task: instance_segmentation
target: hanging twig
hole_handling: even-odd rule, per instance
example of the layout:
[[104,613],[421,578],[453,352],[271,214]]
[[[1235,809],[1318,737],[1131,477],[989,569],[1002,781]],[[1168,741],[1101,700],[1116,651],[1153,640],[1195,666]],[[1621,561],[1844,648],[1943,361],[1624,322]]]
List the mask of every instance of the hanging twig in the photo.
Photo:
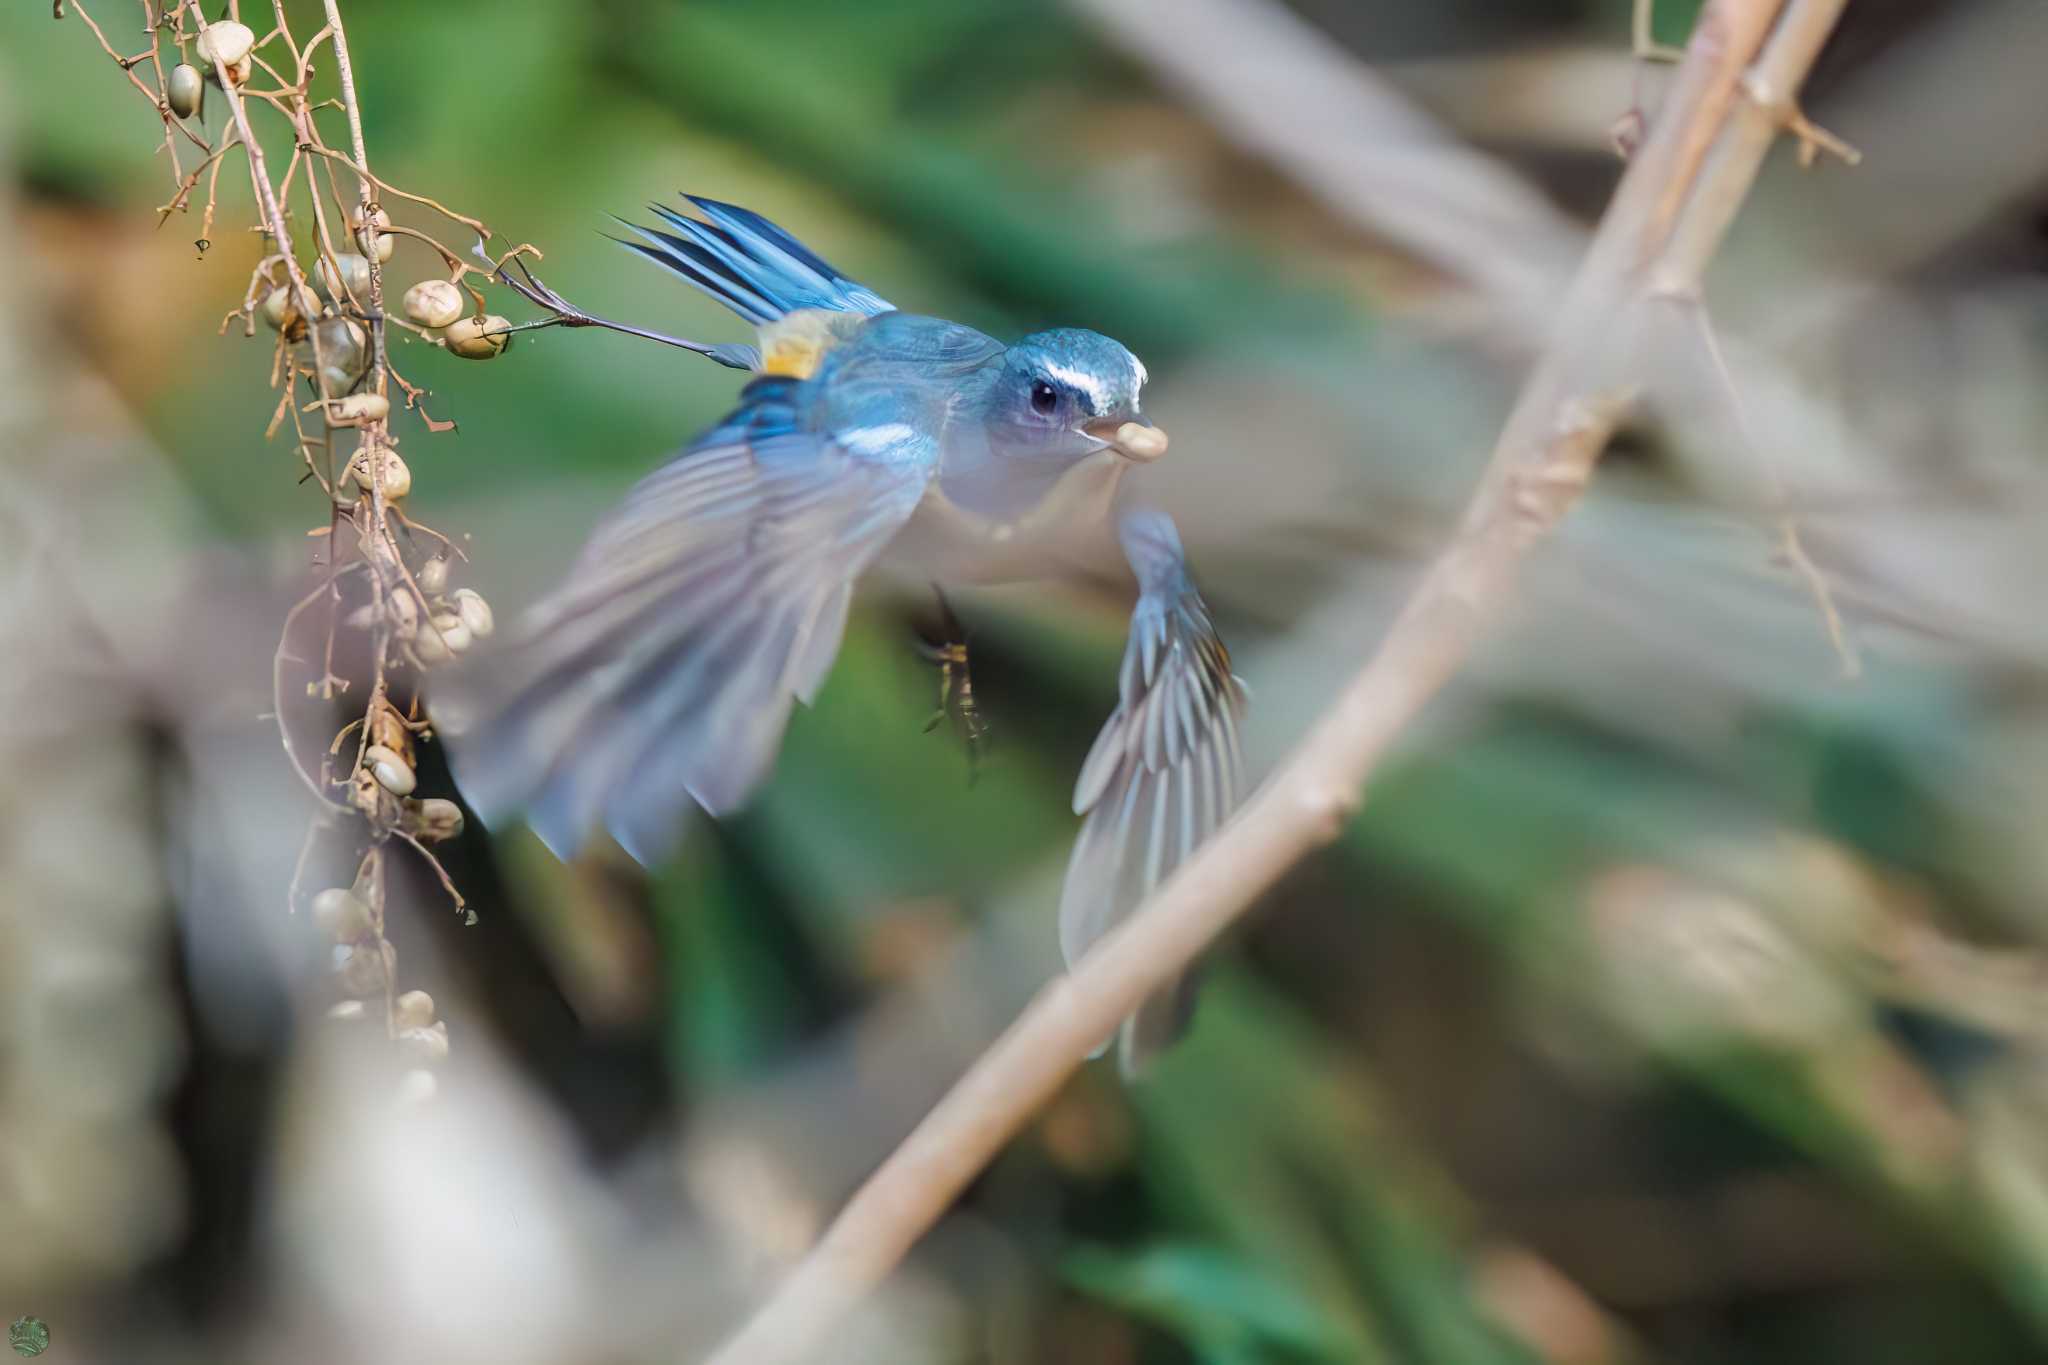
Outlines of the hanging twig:
[[1812,597],[1845,681],[1861,677],[1861,659],[1838,608],[1830,582],[1808,554],[1789,493],[1775,467],[1768,461],[1750,426],[1745,407],[1703,301],[1696,297],[1678,303],[1689,313],[1696,326],[1713,375],[1729,410],[1739,438],[1763,471],[1768,484],[1781,554]]
[[[552,314],[549,318],[504,329],[506,334],[557,326],[569,328],[595,327],[608,329],[700,354],[733,368],[752,368],[739,358],[739,348],[701,343],[604,319],[588,313],[569,302],[532,273],[521,256],[515,255],[503,261],[493,263],[479,242],[472,254],[492,265],[492,278],[512,289],[530,302]],[[517,266],[520,278],[516,278],[506,269],[507,265]]]

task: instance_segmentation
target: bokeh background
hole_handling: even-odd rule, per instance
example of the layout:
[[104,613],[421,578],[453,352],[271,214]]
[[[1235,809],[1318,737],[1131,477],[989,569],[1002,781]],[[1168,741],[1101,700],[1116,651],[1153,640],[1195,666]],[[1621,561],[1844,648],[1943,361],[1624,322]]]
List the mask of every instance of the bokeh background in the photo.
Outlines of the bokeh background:
[[[1092,1066],[1019,1138],[826,1358],[878,1362],[2016,1362],[2048,1359],[2048,531],[2048,142],[2039,136],[2048,13],[2036,0],[1857,0],[1812,78],[1808,111],[1867,157],[1804,172],[1779,148],[1709,281],[1726,379],[1681,310],[1653,394],[1480,658],[1384,771],[1340,844],[1293,873],[1216,956],[1194,1036],[1137,1089]],[[0,1317],[46,1320],[52,1360],[671,1361],[700,1354],[1058,963],[1053,920],[1075,770],[1111,701],[1129,589],[1116,579],[959,598],[993,744],[975,779],[914,646],[927,603],[877,592],[756,805],[645,873],[614,849],[562,866],[521,829],[470,830],[445,861],[479,915],[467,926],[422,866],[401,856],[391,918],[402,984],[432,991],[453,1041],[432,1102],[394,1111],[388,1067],[333,1038],[327,946],[285,899],[311,810],[276,741],[269,673],[283,611],[309,586],[325,508],[283,441],[267,443],[269,342],[217,334],[259,251],[238,163],[203,257],[194,215],[156,223],[168,186],[155,119],[78,24],[26,0],[0,12],[0,1200]],[[1145,356],[1173,451],[1146,489],[1176,514],[1253,696],[1251,758],[1270,765],[1369,650],[1469,489],[1619,164],[1613,130],[1655,110],[1667,71],[1631,58],[1626,2],[739,0],[347,0],[370,149],[381,173],[543,248],[548,282],[592,311],[711,340],[744,340],[738,323],[602,240],[608,217],[685,189],[756,207],[898,304],[1009,334],[1058,323],[1106,330]],[[731,401],[733,374],[617,335],[539,332],[483,366],[411,344],[397,358],[459,433],[400,423],[417,516],[467,541],[470,582],[508,613],[544,589],[605,505]],[[1855,677],[1786,547],[1787,515],[1843,614]],[[309,886],[344,879],[356,853],[342,836],[313,844]],[[1693,6],[1659,4],[1656,36],[1682,41]],[[133,6],[98,0],[94,14],[131,42]],[[455,794],[430,756],[422,790]]]

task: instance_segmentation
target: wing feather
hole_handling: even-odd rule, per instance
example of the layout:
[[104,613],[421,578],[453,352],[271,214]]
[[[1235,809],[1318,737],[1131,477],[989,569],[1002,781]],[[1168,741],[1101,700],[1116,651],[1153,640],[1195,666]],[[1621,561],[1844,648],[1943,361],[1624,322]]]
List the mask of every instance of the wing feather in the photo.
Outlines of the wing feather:
[[[1245,699],[1205,603],[1187,575],[1178,536],[1161,513],[1136,513],[1120,529],[1141,589],[1119,674],[1119,701],[1084,760],[1076,783],[1074,808],[1084,819],[1063,886],[1060,925],[1061,947],[1070,965],[1185,861],[1228,817],[1237,805],[1241,762],[1236,721]],[[1126,1071],[1134,1071],[1184,1027],[1193,998],[1191,982],[1166,987],[1125,1025],[1121,1054]]]
[[800,381],[768,377],[749,386],[737,411],[687,452],[647,477],[595,531],[561,589],[532,609],[502,647],[466,661],[437,684],[434,704],[463,793],[487,820],[520,809],[551,847],[566,855],[602,824],[643,862],[666,851],[692,804],[718,814],[742,803],[766,774],[795,701],[816,694],[842,638],[853,583],[915,509],[936,458],[935,440],[906,423],[897,449],[855,452],[803,422]]

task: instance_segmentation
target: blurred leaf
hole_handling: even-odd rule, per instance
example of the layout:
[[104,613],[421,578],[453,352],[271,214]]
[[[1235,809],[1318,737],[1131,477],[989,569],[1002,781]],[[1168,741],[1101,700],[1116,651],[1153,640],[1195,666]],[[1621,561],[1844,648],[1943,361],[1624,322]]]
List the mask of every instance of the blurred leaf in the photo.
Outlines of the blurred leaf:
[[[1299,1179],[1290,1156],[1269,1141],[1272,1127],[1287,1120],[1284,1114],[1263,1115],[1247,1110],[1243,1093],[1201,1061],[1192,1038],[1135,1094],[1145,1126],[1145,1176],[1169,1230],[1214,1239],[1261,1266],[1311,1302],[1341,1331],[1347,1360],[1372,1361],[1396,1359],[1325,1226],[1321,1199]],[[1216,1009],[1211,999],[1202,1010],[1205,1022]]]
[[[916,79],[1004,9],[996,0],[895,0],[883,6],[818,3],[757,4],[747,0],[693,0],[691,20],[745,33],[745,46],[754,57],[749,70],[772,78],[772,68],[784,54],[833,53],[836,92],[849,99],[849,108],[885,112],[913,90]],[[1038,15],[1041,24],[1071,33],[1061,13],[1049,10]]]
[[1169,1242],[1129,1255],[1098,1249],[1082,1249],[1065,1259],[1061,1270],[1069,1281],[1087,1293],[1146,1317],[1178,1333],[1211,1365],[1272,1359],[1276,1350],[1300,1359],[1348,1364],[1355,1360],[1350,1332],[1290,1286],[1252,1261],[1213,1247]]
[[[162,166],[163,126],[148,103],[132,88],[75,15],[53,23],[49,4],[0,5],[0,73],[7,77],[6,100],[0,114],[11,126],[8,142],[19,145],[24,169],[31,177],[73,192],[133,205],[169,199],[172,183],[168,167]],[[207,119],[217,126],[226,118],[223,101],[209,100]],[[197,151],[186,143],[179,152],[185,157]]]
[[654,878],[654,900],[664,957],[668,966],[668,1042],[678,1070],[693,1081],[715,1085],[751,1072],[797,1032],[796,1010],[805,996],[764,936],[766,916],[759,891],[707,837],[691,839],[683,858]]
[[1482,1314],[1471,1297],[1463,1248],[1471,1220],[1458,1193],[1394,1131],[1366,1080],[1284,1002],[1239,972],[1212,972],[1193,1034],[1137,1093],[1149,1149],[1202,1174],[1199,1182],[1175,1181],[1173,1206],[1275,1266],[1328,1312],[1350,1323],[1371,1322],[1395,1357],[1499,1365],[1525,1365],[1531,1356]]
[[[1670,1027],[1694,988],[1673,976],[1667,1009],[1645,1009],[1665,986],[1617,972],[1613,946],[1593,938],[1588,893],[1596,872],[1633,863],[1670,868],[1741,901],[1755,898],[1795,924],[1805,905],[1791,867],[1734,856],[1745,848],[1770,849],[1780,826],[1768,811],[1650,754],[1588,744],[1523,724],[1469,740],[1453,755],[1411,761],[1378,780],[1353,829],[1354,844],[1384,867],[1402,867],[1435,892],[1432,900],[1539,987],[1581,1009],[1712,1092],[1735,1111],[1868,1191],[1937,1244],[1978,1258],[2040,1331],[2048,1331],[2048,1272],[1980,1235],[1983,1217],[1955,1159],[1953,1124],[1932,1081],[1884,1032],[1865,995],[1825,1014],[1821,1028],[1775,1028],[1788,1007],[1826,1002],[1778,999],[1788,987],[1771,986],[1752,1003],[1731,995],[1713,1026]],[[1661,954],[1670,971],[1709,981],[1758,951],[1755,934],[1744,934],[1733,963],[1713,962],[1711,942]],[[1484,831],[1483,856],[1475,853],[1474,831]],[[1830,978],[1827,991],[1846,994],[1844,982]],[[1612,935],[1616,916],[1600,915]]]
[[1655,0],[1652,9],[1651,31],[1654,42],[1671,46],[1683,46],[1688,42],[1704,5],[1704,0]]

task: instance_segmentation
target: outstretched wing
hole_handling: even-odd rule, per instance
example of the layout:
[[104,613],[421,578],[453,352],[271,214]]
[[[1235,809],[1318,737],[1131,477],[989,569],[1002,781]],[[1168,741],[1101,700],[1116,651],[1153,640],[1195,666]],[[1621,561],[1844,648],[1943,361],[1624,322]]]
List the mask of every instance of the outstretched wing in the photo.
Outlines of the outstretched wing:
[[[1070,967],[1104,933],[1131,911],[1232,813],[1239,798],[1241,761],[1237,726],[1245,699],[1207,608],[1188,574],[1181,543],[1170,517],[1143,509],[1125,515],[1119,527],[1120,540],[1141,587],[1119,678],[1120,701],[1100,733],[1078,778],[1073,807],[1086,818],[1067,870],[1060,914],[1061,947]],[[1192,982],[1184,980],[1156,994],[1122,1027],[1119,1060],[1131,1074],[1185,1029],[1192,1003]]]
[[809,701],[837,654],[854,581],[914,511],[936,460],[936,437],[907,422],[835,432],[806,425],[802,382],[770,376],[749,384],[738,410],[678,458],[646,478],[592,536],[564,586],[529,612],[506,646],[471,657],[435,687],[434,717],[450,742],[453,769],[464,794],[486,820],[520,810],[557,854],[572,853],[600,823],[643,863],[670,847],[691,804],[719,814],[741,803],[767,774],[794,701]]

